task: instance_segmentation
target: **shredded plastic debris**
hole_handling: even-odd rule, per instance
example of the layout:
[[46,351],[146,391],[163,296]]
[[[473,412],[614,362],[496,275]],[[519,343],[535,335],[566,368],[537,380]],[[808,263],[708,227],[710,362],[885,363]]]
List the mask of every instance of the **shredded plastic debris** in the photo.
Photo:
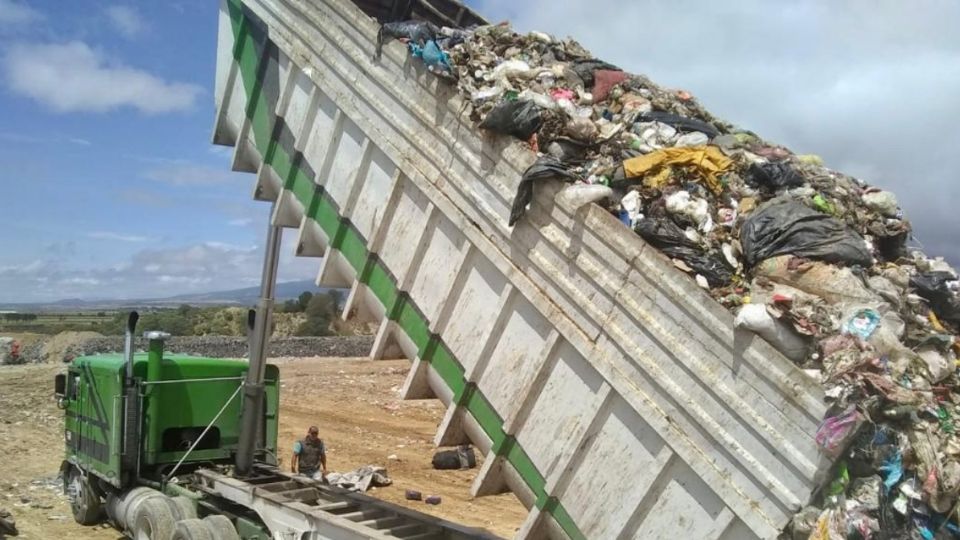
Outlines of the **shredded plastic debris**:
[[818,155],[799,155],[709,114],[688,91],[666,89],[596,58],[576,42],[536,32],[520,35],[504,23],[468,29],[433,28],[422,22],[385,24],[379,40],[399,38],[436,73],[457,88],[465,103],[464,114],[490,132],[516,137],[539,157],[523,175],[510,213],[510,227],[522,220],[539,182],[552,179],[575,184],[556,195],[570,210],[597,201],[735,313],[737,326],[757,333],[823,384],[830,408],[814,438],[835,467],[784,535],[791,538],[944,538],[960,534],[960,446],[953,419],[960,413],[957,368],[960,322],[960,281],[953,267],[906,245],[911,231],[894,194],[825,167]]

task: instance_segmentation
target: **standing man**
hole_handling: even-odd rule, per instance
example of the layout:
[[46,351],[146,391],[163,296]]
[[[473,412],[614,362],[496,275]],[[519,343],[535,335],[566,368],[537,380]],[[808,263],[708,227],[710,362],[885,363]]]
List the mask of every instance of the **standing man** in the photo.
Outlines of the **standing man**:
[[313,479],[319,468],[322,472],[321,478],[326,477],[327,471],[326,456],[324,443],[318,436],[318,430],[317,426],[311,426],[308,430],[306,437],[296,442],[294,445],[291,467],[292,472],[302,474],[312,478]]

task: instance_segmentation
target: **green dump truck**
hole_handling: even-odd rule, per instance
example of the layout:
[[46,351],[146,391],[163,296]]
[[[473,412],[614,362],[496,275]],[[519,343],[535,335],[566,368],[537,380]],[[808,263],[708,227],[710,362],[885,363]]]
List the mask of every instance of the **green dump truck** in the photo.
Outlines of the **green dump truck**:
[[[55,381],[55,392],[65,416],[66,457],[60,469],[76,521],[87,526],[107,520],[133,539],[244,540],[335,538],[406,538],[429,539],[484,538],[488,535],[359,494],[328,486],[317,480],[280,472],[276,466],[279,396],[279,370],[267,364],[249,379],[251,362],[164,354],[165,332],[146,332],[147,353],[134,353],[137,314],[129,317],[124,354],[77,357]],[[273,273],[267,272],[260,312],[269,316]],[[249,448],[245,451],[245,426],[252,426]]]

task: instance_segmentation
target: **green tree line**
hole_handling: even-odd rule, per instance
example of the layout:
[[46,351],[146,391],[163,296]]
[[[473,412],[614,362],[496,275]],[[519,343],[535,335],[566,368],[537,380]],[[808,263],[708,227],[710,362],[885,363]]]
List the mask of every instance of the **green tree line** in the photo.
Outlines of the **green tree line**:
[[[246,309],[214,307],[196,307],[184,304],[176,308],[141,311],[138,328],[145,330],[161,330],[174,335],[188,336],[201,335],[246,335]],[[342,307],[343,295],[339,290],[331,290],[324,294],[303,293],[296,299],[277,305],[275,309],[274,326],[280,323],[281,319],[299,321],[292,334],[299,336],[323,336],[332,334],[331,323]],[[123,334],[127,316],[127,312],[118,312],[111,320],[105,323],[99,332],[109,335]]]
[[3,320],[12,322],[29,321],[34,321],[38,318],[38,314],[26,313],[3,313],[2,316]]

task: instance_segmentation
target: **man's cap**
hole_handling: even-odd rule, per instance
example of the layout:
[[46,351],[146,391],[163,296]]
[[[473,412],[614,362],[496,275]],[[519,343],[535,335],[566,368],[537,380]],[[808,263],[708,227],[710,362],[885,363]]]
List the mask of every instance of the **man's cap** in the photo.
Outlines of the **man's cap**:
[[311,434],[318,434],[319,431],[317,426],[310,426],[308,430],[308,433]]

